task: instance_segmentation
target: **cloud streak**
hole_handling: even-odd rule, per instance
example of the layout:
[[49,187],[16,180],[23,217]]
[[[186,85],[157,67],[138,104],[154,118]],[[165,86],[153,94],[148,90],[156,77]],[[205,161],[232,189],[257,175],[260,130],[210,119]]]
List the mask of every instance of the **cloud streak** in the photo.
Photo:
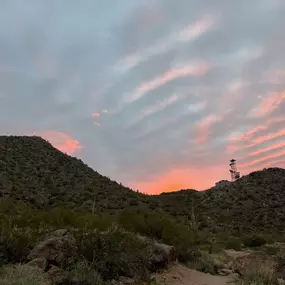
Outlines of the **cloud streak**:
[[185,188],[205,189],[222,179],[229,179],[228,161],[235,157],[242,174],[271,165],[285,167],[284,145],[285,83],[285,39],[281,28],[285,26],[285,6],[282,0],[222,1],[189,0],[173,1],[137,1],[127,0],[122,2],[89,0],[84,1],[30,0],[26,2],[10,0],[1,2],[0,17],[0,133],[5,134],[38,134],[49,140],[58,149],[77,156],[99,172],[127,185],[149,193],[157,193]]

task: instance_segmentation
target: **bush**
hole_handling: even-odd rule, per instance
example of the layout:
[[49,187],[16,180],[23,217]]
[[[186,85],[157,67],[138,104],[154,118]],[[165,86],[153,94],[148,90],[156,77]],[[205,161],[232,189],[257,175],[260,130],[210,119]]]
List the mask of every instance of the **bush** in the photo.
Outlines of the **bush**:
[[218,273],[219,269],[223,268],[226,261],[226,257],[222,255],[210,254],[207,252],[201,251],[200,254],[197,259],[191,262],[187,263],[187,266],[193,269],[195,269],[202,272],[213,274],[213,275]]
[[117,227],[113,227],[104,233],[92,232],[82,236],[82,235],[78,237],[80,242],[79,245],[79,255],[86,260],[91,268],[97,270],[104,280],[108,280],[115,279],[121,276],[133,277],[145,279],[148,277],[148,262],[147,258],[148,254],[148,249],[146,245],[131,233],[128,233]]
[[258,268],[254,267],[251,267],[247,268],[240,280],[237,280],[237,284],[240,285],[255,285],[253,284],[260,285],[272,285],[276,284],[275,270],[273,266],[265,265]]
[[49,283],[43,274],[40,269],[26,265],[19,265],[14,267],[10,266],[8,267],[4,267],[0,272],[0,285],[49,285]]
[[95,269],[90,266],[86,260],[80,260],[75,263],[70,270],[68,275],[66,279],[62,281],[57,283],[56,285],[103,285],[104,283],[101,276]]
[[266,243],[266,239],[261,236],[256,235],[252,235],[250,236],[246,236],[243,240],[243,244],[247,247],[258,247],[264,245]]
[[23,229],[11,228],[10,230],[6,228],[4,231],[3,227],[0,233],[0,264],[15,263],[19,263],[23,262],[28,254],[32,248],[37,235],[37,233],[32,231],[28,229]]
[[230,238],[226,243],[226,248],[228,249],[232,249],[237,251],[241,250],[241,247],[242,245],[240,240],[236,238]]
[[159,213],[145,209],[141,208],[135,208],[122,211],[118,216],[118,220],[119,224],[126,229],[133,232],[139,233],[145,236],[151,237],[166,244],[175,246],[178,254],[179,261],[184,262],[191,260],[195,251],[194,247],[196,242],[199,240],[195,239],[195,234],[190,230],[183,224],[164,214]]

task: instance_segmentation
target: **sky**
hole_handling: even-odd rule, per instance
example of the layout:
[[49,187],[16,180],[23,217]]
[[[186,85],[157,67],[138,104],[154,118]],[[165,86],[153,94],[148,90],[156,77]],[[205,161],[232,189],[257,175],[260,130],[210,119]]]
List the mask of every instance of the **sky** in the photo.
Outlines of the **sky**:
[[236,158],[238,168],[242,175],[268,167],[285,167],[285,0],[148,0],[0,0],[0,135],[37,135],[43,137],[63,152],[79,158],[100,173],[136,190],[151,194],[190,188],[200,190],[208,189],[221,179],[229,179],[229,159]]

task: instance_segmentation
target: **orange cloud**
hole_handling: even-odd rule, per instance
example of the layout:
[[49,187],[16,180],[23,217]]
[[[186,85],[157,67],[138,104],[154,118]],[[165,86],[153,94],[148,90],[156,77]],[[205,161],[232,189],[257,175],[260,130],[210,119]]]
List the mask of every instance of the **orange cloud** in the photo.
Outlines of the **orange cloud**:
[[143,96],[147,93],[159,87],[164,85],[169,82],[178,78],[190,76],[200,77],[206,74],[210,67],[210,64],[206,62],[200,62],[193,65],[186,66],[179,68],[173,69],[165,73],[150,81],[146,82],[142,84],[136,89],[134,93],[129,100],[131,102],[136,100]]
[[[208,167],[210,168],[205,167],[201,168],[192,166],[188,168],[178,168],[167,172],[160,176],[148,181],[142,181],[135,183],[131,185],[133,189],[137,189],[142,192],[150,194],[158,194],[164,192],[168,192],[177,191],[183,189],[193,189],[202,190],[207,189],[215,185],[217,177],[221,177],[227,179],[228,172],[226,167]],[[204,176],[207,171],[207,177]]]
[[50,142],[53,146],[61,151],[66,153],[70,155],[74,154],[84,147],[80,145],[79,141],[73,139],[67,135],[63,133],[55,131],[42,131],[40,132],[36,132],[31,135],[39,136]]

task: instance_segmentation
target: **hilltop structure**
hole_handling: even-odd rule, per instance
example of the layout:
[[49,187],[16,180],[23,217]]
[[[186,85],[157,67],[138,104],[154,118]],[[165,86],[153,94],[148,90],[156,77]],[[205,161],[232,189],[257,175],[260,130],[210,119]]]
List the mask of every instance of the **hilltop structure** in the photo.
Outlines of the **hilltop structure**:
[[230,165],[229,163],[230,169],[231,170],[229,170],[231,174],[231,180],[234,181],[240,178],[240,172],[237,171],[236,161],[237,160],[233,159],[231,160],[230,161]]

